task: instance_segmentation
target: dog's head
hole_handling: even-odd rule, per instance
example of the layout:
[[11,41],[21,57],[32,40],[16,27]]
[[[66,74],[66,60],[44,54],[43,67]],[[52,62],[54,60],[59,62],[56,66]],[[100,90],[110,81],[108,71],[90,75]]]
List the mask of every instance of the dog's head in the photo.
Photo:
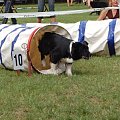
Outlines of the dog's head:
[[87,59],[89,59],[90,55],[88,44],[85,40],[83,43],[77,42],[73,43],[72,46],[72,51],[71,52],[73,60],[77,60],[82,58]]

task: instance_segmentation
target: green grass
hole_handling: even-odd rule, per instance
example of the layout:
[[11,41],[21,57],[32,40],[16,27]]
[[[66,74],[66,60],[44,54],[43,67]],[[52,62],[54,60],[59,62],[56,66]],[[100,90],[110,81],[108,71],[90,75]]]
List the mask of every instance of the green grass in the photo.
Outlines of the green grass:
[[[27,72],[21,72],[20,76],[17,76],[16,72],[7,70],[0,68],[0,120],[120,120],[120,64],[120,60],[119,56],[117,57],[107,57],[103,56],[103,57],[92,56],[89,60],[81,60],[74,62],[73,67],[73,77],[68,77],[63,74],[58,76],[50,75],[42,75],[34,72],[31,77],[27,77]],[[94,20],[98,17],[95,15],[90,16],[88,12],[86,14],[63,16],[57,16],[58,21],[63,22],[76,22],[82,20],[90,20],[94,19]],[[56,10],[64,10],[71,9],[86,8],[86,6],[82,5],[81,6],[75,5],[68,8],[66,4],[56,4]],[[17,20],[21,23],[26,23],[27,21],[31,22],[35,22],[36,18],[29,19],[25,18],[27,19]],[[45,22],[49,21],[49,19],[44,19]]]
[[57,76],[51,75],[45,76],[47,75],[42,75],[35,73],[30,77],[27,76],[27,73],[23,73],[18,77],[14,71],[0,70],[0,77],[1,75],[0,82],[0,116],[1,120],[59,120],[120,120],[119,112],[120,114],[120,74],[119,76],[120,70],[119,57],[93,57],[89,60],[80,60],[74,63],[73,68],[73,77],[68,77],[64,74]]

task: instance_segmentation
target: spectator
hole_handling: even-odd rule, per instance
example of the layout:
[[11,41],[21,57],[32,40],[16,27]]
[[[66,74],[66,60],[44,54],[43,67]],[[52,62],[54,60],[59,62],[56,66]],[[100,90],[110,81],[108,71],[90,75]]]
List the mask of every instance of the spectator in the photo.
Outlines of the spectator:
[[101,8],[109,6],[108,5],[108,0],[87,0],[87,4],[90,9],[91,7],[94,8]]
[[73,0],[67,0],[67,5],[70,6],[71,5],[72,7],[73,3]]
[[[4,0],[5,9],[4,12],[7,13],[13,13],[13,9],[12,9],[15,1],[13,0]],[[16,18],[11,18],[12,24],[17,24],[17,22]],[[2,22],[2,24],[6,24],[8,22],[8,18],[4,18]]]
[[91,7],[90,3],[94,1],[92,0],[86,0],[87,4],[87,5],[90,9]]
[[81,2],[81,0],[75,0],[76,4],[82,3]]
[[87,0],[82,0],[85,5],[87,4]]
[[[109,10],[105,10],[101,11],[101,12],[97,20],[103,20],[109,18],[107,19],[112,19],[119,18],[119,9],[111,9]],[[114,7],[118,7],[118,0],[109,0],[109,6]]]
[[[45,2],[45,0],[38,0],[38,12],[44,12]],[[48,3],[49,11],[55,11],[54,8],[54,6],[55,0],[48,0]],[[56,22],[56,17],[54,16],[49,17],[51,18],[51,22]],[[42,17],[38,17],[37,20],[38,23],[41,23],[42,21]]]
[[[88,7],[91,8],[99,8],[108,7],[108,0],[88,0]],[[91,12],[90,15],[94,13],[96,13],[98,16],[100,13],[100,11],[93,11],[95,12]]]

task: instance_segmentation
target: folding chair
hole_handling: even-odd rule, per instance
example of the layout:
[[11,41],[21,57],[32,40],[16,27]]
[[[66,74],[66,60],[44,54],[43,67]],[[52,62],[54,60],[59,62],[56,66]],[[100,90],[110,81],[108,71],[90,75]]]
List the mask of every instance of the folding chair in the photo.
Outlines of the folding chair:
[[48,11],[47,5],[45,3],[44,10],[44,11]]
[[4,4],[3,3],[1,7],[0,5],[0,13],[3,13]]

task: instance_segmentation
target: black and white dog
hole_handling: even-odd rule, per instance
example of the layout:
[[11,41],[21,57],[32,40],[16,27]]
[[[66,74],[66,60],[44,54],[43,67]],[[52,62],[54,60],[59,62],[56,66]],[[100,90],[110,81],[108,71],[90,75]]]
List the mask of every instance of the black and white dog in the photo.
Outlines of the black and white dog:
[[[38,48],[41,54],[41,58],[43,65],[45,64],[44,61],[44,59],[46,55],[50,55],[50,61],[51,69],[49,69],[49,73],[46,69],[48,75],[49,74],[59,74],[63,72],[59,69],[58,69],[60,66],[61,63],[62,65],[64,61],[65,66],[65,68],[64,70],[68,76],[71,76],[72,74],[71,67],[72,69],[72,64],[74,60],[78,60],[82,58],[87,59],[89,59],[90,55],[90,54],[87,42],[84,42],[83,44],[79,42],[75,42],[72,40],[66,38],[61,35],[51,32],[45,32],[45,33],[42,38],[39,42]],[[46,72],[43,69],[44,73]]]

